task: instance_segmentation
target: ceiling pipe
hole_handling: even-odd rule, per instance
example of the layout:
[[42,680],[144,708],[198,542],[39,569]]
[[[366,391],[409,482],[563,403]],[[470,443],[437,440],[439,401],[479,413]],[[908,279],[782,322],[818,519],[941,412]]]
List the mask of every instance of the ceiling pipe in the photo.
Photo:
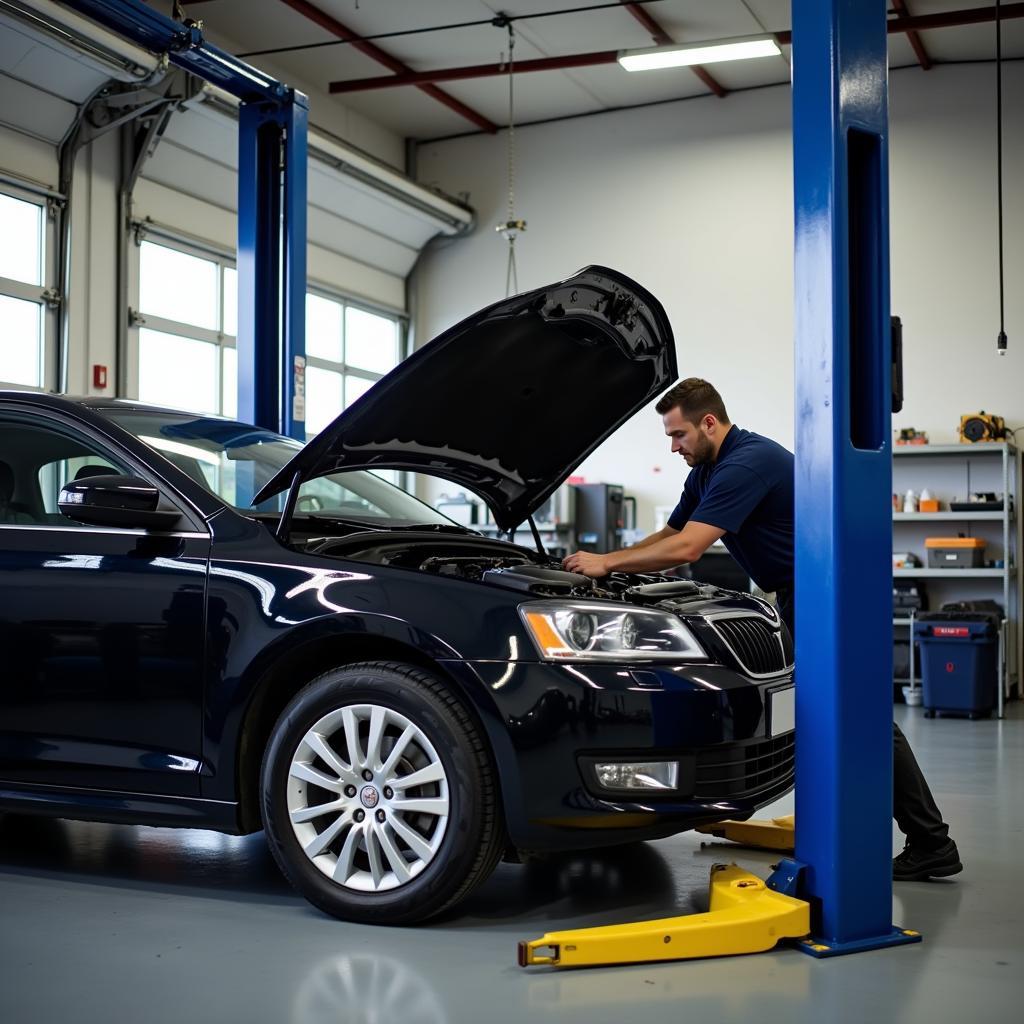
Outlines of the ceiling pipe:
[[[933,66],[932,62],[917,31],[912,30],[907,32],[908,40],[923,70],[931,70]],[[904,19],[910,16],[910,12],[904,0],[892,0],[892,10],[896,15],[898,19]]]
[[[412,74],[412,69],[371,42],[366,41],[331,15],[321,11],[307,0],[280,0],[285,4],[322,28],[351,44],[361,52],[398,74]],[[447,93],[433,85],[416,83],[423,92],[492,135],[498,131],[498,126],[487,118]]]
[[[648,31],[656,45],[673,45],[677,42],[670,36],[648,10],[643,6],[623,0],[623,5],[636,20]],[[704,68],[700,66],[691,66],[690,71],[697,77],[719,98],[724,98],[727,94],[727,90]]]
[[[422,88],[431,82],[486,77],[507,74],[507,65],[499,63],[417,72],[407,69],[401,74],[333,82],[328,86],[331,93],[346,93],[414,84]],[[915,16],[892,19],[887,22],[888,33],[893,34],[987,23],[995,20],[995,7],[947,12],[935,15]],[[516,62],[515,72],[557,70],[616,63],[619,51],[597,51],[597,52]],[[1002,21],[1024,17],[1024,3],[1002,5]],[[788,30],[772,33],[780,45],[791,45],[792,32]],[[288,4],[299,0],[282,0]]]

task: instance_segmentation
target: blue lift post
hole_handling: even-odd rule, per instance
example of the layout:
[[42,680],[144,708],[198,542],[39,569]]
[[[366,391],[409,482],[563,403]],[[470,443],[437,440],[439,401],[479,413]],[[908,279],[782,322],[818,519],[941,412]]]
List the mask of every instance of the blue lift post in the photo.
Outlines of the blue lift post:
[[168,54],[170,62],[236,96],[240,101],[238,211],[239,332],[238,336],[239,418],[305,441],[305,350],[307,98],[203,39],[200,27],[175,22],[137,0],[65,0],[66,5],[151,52]]
[[305,441],[305,345],[307,109],[303,98],[294,99],[287,103],[248,102],[241,105],[239,131],[238,235],[238,417]]
[[799,947],[814,955],[827,956],[918,940],[921,936],[892,926],[891,475],[886,3],[882,0],[793,0],[793,111],[795,194],[796,462],[796,599],[797,641],[796,862],[805,866],[802,895],[812,903],[812,939]]

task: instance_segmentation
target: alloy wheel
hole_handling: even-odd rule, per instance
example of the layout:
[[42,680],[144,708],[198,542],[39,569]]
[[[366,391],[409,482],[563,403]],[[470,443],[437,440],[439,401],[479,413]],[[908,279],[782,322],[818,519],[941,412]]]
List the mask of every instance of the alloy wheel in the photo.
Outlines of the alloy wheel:
[[449,781],[442,761],[422,727],[391,707],[362,703],[339,707],[318,720],[303,736],[291,758],[286,792],[287,806],[292,830],[305,855],[322,873],[347,889],[368,893],[393,890],[411,881],[431,864],[444,838],[450,814]]

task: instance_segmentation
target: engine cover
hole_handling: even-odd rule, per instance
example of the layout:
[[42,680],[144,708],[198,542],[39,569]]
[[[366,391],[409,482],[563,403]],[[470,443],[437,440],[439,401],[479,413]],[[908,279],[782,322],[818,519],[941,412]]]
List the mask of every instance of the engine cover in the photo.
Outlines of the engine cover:
[[583,575],[562,570],[527,564],[521,564],[509,567],[490,569],[483,573],[481,582],[522,590],[529,593],[550,596],[584,596],[594,590],[594,581]]

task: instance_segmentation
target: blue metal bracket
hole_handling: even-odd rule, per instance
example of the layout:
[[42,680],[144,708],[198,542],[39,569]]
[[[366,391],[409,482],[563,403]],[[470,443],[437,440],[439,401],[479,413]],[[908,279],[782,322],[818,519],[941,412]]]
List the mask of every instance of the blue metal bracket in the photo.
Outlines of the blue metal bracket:
[[[800,951],[819,959],[829,957],[918,942],[922,940],[922,935],[914,930],[894,928],[887,934],[843,942],[815,937],[808,937],[790,940],[790,944]],[[794,898],[807,900],[811,903],[812,917],[816,916],[817,907],[807,891],[806,880],[807,865],[790,858],[783,858],[774,868],[773,873],[765,882],[769,889]]]
[[[180,24],[136,0],[68,0],[66,5],[150,52],[166,53],[170,62],[240,98],[238,209],[239,331],[238,336],[239,418],[305,441],[305,331],[307,148],[308,102],[305,96],[204,40],[199,24]],[[240,498],[247,484],[238,481]]]
[[892,907],[891,528],[890,367],[887,162],[887,41],[885,0],[793,0],[793,103],[795,194],[796,452],[796,605],[798,673],[796,779],[796,860],[805,864],[804,889],[813,908],[811,952],[847,952],[920,938],[892,930]]
[[791,858],[783,858],[773,868],[773,873],[766,881],[767,887],[777,892],[797,898],[804,898],[803,875],[807,866]]

